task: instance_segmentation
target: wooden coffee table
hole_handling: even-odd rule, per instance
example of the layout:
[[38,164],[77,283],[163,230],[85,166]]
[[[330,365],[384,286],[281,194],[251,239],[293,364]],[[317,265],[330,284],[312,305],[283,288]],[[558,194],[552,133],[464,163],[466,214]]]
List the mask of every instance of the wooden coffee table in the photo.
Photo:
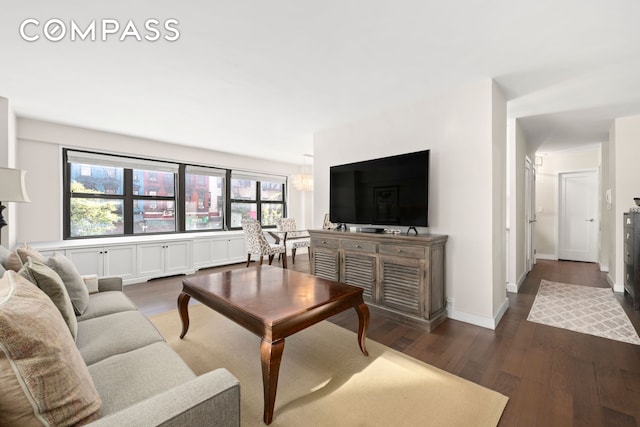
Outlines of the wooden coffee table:
[[261,338],[260,353],[263,377],[264,409],[263,419],[266,425],[272,421],[280,365],[286,337],[350,308],[355,308],[359,318],[358,341],[360,349],[364,355],[368,355],[365,345],[365,336],[369,321],[369,310],[362,297],[364,289],[273,266],[262,265],[253,267],[221,272],[183,279],[183,289],[178,298],[178,307],[182,322],[182,331],[180,338],[185,336],[189,327],[188,305],[190,298],[194,298],[257,335]]

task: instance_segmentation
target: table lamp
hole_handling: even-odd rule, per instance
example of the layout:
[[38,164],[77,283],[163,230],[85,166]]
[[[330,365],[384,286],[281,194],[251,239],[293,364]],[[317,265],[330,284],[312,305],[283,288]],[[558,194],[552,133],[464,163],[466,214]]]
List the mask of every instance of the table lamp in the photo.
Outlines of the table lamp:
[[[0,167],[0,203],[5,202],[31,202],[26,192],[25,179],[26,171],[17,169],[5,168]],[[0,230],[7,224],[2,216],[2,212],[6,207],[0,204]]]

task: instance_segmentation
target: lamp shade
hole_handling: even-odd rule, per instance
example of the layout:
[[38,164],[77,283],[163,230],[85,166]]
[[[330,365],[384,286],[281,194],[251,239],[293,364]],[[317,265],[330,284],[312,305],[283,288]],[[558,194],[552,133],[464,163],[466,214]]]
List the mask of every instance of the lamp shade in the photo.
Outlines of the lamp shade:
[[295,189],[301,191],[313,191],[313,176],[309,174],[296,174],[298,175],[293,175],[292,179],[292,183]]
[[17,169],[4,168],[0,168],[0,201],[5,202],[31,202],[26,192],[25,179],[26,171]]

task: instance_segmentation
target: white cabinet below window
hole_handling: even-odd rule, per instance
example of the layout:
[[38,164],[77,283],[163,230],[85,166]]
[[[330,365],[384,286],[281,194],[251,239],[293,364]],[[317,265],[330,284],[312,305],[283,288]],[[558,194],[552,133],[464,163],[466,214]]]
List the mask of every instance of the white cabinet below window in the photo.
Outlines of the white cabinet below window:
[[182,241],[160,242],[145,244],[139,244],[137,257],[138,273],[140,280],[169,275],[192,273],[194,271],[192,263],[192,240]]
[[94,247],[70,249],[66,250],[66,255],[73,263],[82,275],[96,274],[99,276],[119,276],[124,280],[135,277],[137,273],[136,268],[136,245],[121,245],[123,246]]
[[52,242],[33,245],[43,256],[49,256],[56,252],[66,255],[83,275],[96,274],[100,276],[121,276],[125,285],[147,281],[154,278],[184,274],[191,274],[202,268],[233,264],[246,261],[245,237],[242,232],[233,231],[218,233],[199,233],[170,236],[141,236],[137,241],[130,238],[107,242],[112,239],[86,239],[75,241]]
[[245,252],[244,236],[221,237],[217,237],[193,239],[193,266],[197,269],[223,265],[235,262],[241,262],[246,255]]

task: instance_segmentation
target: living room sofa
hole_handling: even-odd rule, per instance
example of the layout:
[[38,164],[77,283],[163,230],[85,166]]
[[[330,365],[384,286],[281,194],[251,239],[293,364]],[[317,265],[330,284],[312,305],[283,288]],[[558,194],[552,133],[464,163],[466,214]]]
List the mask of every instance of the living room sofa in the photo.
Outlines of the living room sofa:
[[[70,406],[66,411],[80,413],[81,420],[75,419],[68,424],[88,424],[94,426],[192,426],[196,425],[219,426],[238,426],[240,422],[240,388],[238,380],[226,369],[219,369],[197,376],[169,346],[154,326],[123,292],[122,279],[115,277],[108,278],[82,277],[88,293],[81,315],[77,311],[78,299],[77,290],[65,286],[72,308],[59,304],[60,293],[52,292],[46,283],[69,280],[69,271],[61,271],[60,264],[69,270],[69,261],[59,256],[56,263],[42,257],[26,248],[18,257],[23,264],[16,272],[17,265],[10,265],[10,256],[15,263],[16,255],[0,247],[0,284],[0,360],[0,365],[13,357],[4,367],[11,366],[17,375],[23,375],[18,382],[24,390],[34,378],[25,378],[19,359],[24,343],[12,347],[11,337],[20,333],[20,329],[11,330],[12,323],[28,324],[27,312],[33,307],[33,318],[37,317],[37,333],[30,332],[26,340],[37,340],[40,333],[49,341],[62,340],[63,346],[73,342],[81,360],[66,377],[79,377],[82,383],[83,376],[88,370],[88,377],[81,386],[95,386],[98,398],[91,398],[93,391],[91,387],[76,402],[57,404]],[[38,425],[64,425],[67,421],[56,422],[54,414],[46,413],[46,406],[53,406],[46,395],[39,404],[37,395],[55,387],[40,387],[26,392],[35,412],[35,418],[47,421]],[[0,425],[24,424],[25,418],[11,418],[13,403],[7,402],[7,393],[0,393]],[[9,381],[4,374],[0,374],[0,389],[10,390]],[[69,355],[63,360],[74,360],[75,352],[74,348]],[[47,312],[53,312],[48,320],[40,319]],[[68,319],[72,310],[76,317]],[[53,413],[61,408],[49,408]],[[61,316],[50,307],[60,310]],[[70,328],[61,333],[65,326]],[[5,374],[11,369],[4,369]]]

